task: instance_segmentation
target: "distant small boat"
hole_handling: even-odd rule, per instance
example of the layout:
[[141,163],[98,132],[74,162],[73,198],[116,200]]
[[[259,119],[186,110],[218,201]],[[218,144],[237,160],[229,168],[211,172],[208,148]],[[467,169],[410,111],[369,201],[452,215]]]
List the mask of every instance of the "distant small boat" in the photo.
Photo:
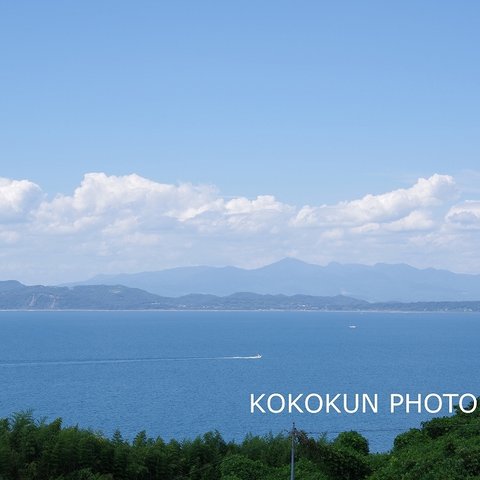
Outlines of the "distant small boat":
[[349,328],[354,329],[358,328],[357,327],[356,325],[349,325]]
[[262,355],[258,354],[254,356],[253,355],[252,359],[258,359],[262,358]]

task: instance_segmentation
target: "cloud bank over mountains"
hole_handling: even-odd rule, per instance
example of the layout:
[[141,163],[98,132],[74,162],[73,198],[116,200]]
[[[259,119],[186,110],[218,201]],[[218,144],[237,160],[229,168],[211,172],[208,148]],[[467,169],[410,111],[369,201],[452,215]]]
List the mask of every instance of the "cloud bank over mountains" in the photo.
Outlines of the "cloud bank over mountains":
[[181,265],[205,264],[256,267],[290,255],[320,265],[333,261],[353,263],[404,262],[419,267],[431,266],[465,272],[480,273],[480,259],[477,250],[480,238],[480,200],[464,197],[461,187],[452,176],[435,174],[428,178],[420,178],[411,186],[380,194],[372,194],[330,205],[289,205],[270,195],[263,195],[253,198],[223,196],[214,185],[163,184],[136,175],[110,176],[103,173],[88,173],[72,194],[47,195],[40,186],[28,180],[0,179],[0,278],[17,278],[27,282],[62,282],[102,273],[130,272],[159,269]]

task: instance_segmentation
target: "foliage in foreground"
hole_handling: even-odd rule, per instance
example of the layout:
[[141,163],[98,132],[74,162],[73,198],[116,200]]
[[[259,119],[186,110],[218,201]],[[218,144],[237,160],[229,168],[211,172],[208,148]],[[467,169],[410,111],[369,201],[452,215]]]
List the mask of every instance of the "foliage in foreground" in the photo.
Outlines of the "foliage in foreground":
[[[0,420],[0,480],[124,480],[183,480],[285,480],[290,478],[290,437],[282,435],[259,437],[248,435],[241,444],[224,441],[217,431],[192,440],[164,442],[161,438],[149,439],[143,431],[131,442],[124,440],[118,431],[109,439],[98,433],[76,427],[63,427],[60,418],[52,422],[36,421],[28,411]],[[333,442],[322,438],[313,438],[301,433],[297,437],[297,453],[296,476],[297,480],[397,480],[480,479],[480,409],[468,415],[458,411],[454,416],[434,419],[397,437],[391,452],[384,454],[369,454],[368,441],[357,432],[343,432]]]

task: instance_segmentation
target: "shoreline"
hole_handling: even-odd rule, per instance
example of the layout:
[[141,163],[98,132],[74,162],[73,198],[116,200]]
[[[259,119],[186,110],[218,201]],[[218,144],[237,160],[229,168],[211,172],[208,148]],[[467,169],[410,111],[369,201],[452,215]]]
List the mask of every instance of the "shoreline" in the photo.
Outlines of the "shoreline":
[[416,313],[435,314],[449,314],[453,313],[472,314],[480,314],[480,310],[397,310],[399,309],[391,310],[374,309],[360,310],[351,310],[347,309],[343,310],[332,309],[327,310],[315,309],[200,309],[124,309],[105,309],[85,308],[83,309],[0,309],[0,313],[5,312],[46,312],[50,313],[57,312],[144,312],[209,312],[207,313],[217,312],[221,313],[228,312],[281,312],[304,313],[357,313],[361,314],[372,313],[395,313],[412,314]]

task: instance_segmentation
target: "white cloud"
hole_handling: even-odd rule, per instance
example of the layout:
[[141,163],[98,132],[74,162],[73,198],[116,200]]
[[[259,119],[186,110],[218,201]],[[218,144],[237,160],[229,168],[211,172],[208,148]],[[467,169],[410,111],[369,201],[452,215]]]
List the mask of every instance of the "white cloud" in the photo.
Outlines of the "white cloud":
[[30,211],[38,205],[43,196],[40,187],[34,183],[27,180],[12,180],[4,178],[0,178],[0,220],[2,223],[7,222],[13,222],[25,220]]
[[469,229],[472,228],[480,228],[480,201],[466,201],[462,203],[454,206],[447,212],[446,221],[450,224],[456,227]]
[[460,270],[480,271],[480,261],[476,252],[480,227],[480,201],[473,200],[456,202],[461,190],[452,176],[435,174],[409,187],[329,205],[311,206],[291,206],[270,195],[260,195],[252,200],[245,197],[226,198],[212,185],[163,184],[136,175],[110,176],[103,173],[88,173],[71,195],[59,195],[49,199],[44,196],[39,186],[27,180],[0,179],[0,242],[6,249],[1,255],[0,277],[18,278],[37,282],[58,282],[81,278],[102,272],[128,272],[159,269],[177,265],[202,264],[257,266],[290,255],[318,263],[331,261],[369,263],[382,262],[405,262],[420,266],[434,266]]
[[201,231],[211,231],[228,227],[235,230],[256,231],[265,228],[266,223],[292,208],[275,200],[273,196],[267,195],[259,196],[253,200],[242,197],[226,200],[219,196],[217,190],[211,186],[186,184],[174,185],[157,183],[134,174],[121,177],[108,176],[103,173],[90,173],[85,176],[81,184],[74,192],[72,196],[58,195],[54,200],[43,202],[36,215],[39,230],[52,234],[75,234],[100,228],[104,233],[133,231],[157,229],[175,229],[195,228]]
[[455,197],[456,189],[453,176],[435,174],[428,179],[420,178],[415,185],[407,189],[400,189],[378,195],[369,194],[358,200],[342,202],[332,206],[326,205],[318,207],[306,206],[300,209],[295,219],[295,224],[299,226],[322,226],[332,224],[348,226],[359,226],[371,223],[379,223],[392,222],[408,216],[417,209],[437,206]]
[[408,231],[426,231],[430,230],[435,227],[435,222],[430,214],[424,211],[418,210],[414,210],[406,216],[400,219],[386,224],[385,228],[393,232]]
[[210,208],[215,208],[216,190],[209,186],[195,186],[188,184],[174,185],[157,183],[134,174],[125,176],[108,176],[103,173],[88,173],[84,178],[80,185],[71,196],[59,195],[54,200],[43,202],[36,214],[40,227],[51,233],[73,233],[106,226],[119,221],[125,221],[135,227],[135,219],[152,221],[155,226],[160,218],[169,225],[168,218],[183,221],[193,218]]

